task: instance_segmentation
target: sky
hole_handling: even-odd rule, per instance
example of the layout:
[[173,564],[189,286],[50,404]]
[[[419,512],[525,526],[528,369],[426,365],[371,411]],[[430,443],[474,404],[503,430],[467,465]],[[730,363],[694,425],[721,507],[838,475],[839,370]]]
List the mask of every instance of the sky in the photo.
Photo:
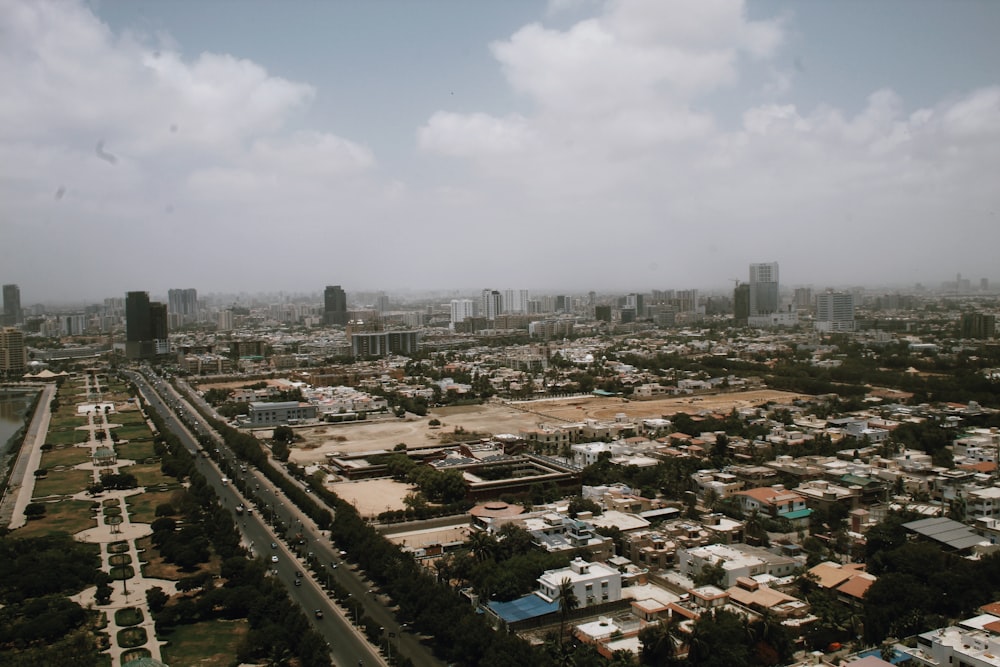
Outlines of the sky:
[[0,0],[0,282],[20,284],[23,303],[101,299],[128,291],[194,287],[201,292],[318,292],[331,283],[352,291],[523,289],[552,293],[724,288],[747,278],[749,263],[778,261],[783,286],[930,285],[961,276],[1000,284],[1000,39],[1000,3],[989,0],[770,1],[706,0],[303,1],[217,0]]

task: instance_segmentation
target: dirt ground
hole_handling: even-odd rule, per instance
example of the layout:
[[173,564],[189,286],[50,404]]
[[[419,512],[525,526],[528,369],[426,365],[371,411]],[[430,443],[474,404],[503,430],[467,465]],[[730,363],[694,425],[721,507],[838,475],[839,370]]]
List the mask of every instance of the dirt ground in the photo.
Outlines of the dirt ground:
[[409,485],[386,478],[329,484],[329,488],[345,501],[353,505],[362,516],[374,516],[385,511],[406,509],[402,499],[414,488]]
[[[681,411],[693,414],[705,411],[727,412],[732,409],[760,405],[769,402],[791,402],[798,394],[769,390],[754,391],[624,402],[621,398],[583,397],[517,403],[517,408],[497,403],[479,405],[439,408],[426,417],[403,420],[394,418],[373,420],[363,424],[326,424],[313,427],[298,427],[295,431],[305,439],[292,449],[291,460],[301,464],[324,462],[326,454],[331,452],[354,453],[392,449],[401,442],[411,447],[438,442],[442,432],[450,432],[459,426],[467,432],[491,434],[512,433],[544,423],[577,422],[586,419],[613,420],[616,414],[624,413],[631,418],[641,417],[654,418],[669,416]],[[438,418],[442,423],[441,427],[429,427],[430,418]]]

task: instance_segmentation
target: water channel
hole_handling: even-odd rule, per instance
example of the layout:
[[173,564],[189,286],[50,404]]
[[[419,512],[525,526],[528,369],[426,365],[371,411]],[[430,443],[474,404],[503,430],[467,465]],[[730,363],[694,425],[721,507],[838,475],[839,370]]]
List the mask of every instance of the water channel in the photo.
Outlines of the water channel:
[[15,434],[19,437],[24,434],[19,432],[25,425],[25,416],[37,394],[36,390],[7,390],[0,388],[0,461],[6,456],[15,443]]

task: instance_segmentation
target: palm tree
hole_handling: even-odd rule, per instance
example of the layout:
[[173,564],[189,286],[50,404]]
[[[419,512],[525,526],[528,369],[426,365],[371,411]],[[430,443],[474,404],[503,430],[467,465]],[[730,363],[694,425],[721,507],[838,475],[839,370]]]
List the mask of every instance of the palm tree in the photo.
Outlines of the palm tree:
[[564,628],[568,615],[579,606],[579,601],[574,591],[572,581],[567,577],[562,579],[558,588],[558,596],[560,616],[560,629],[559,636],[560,646],[562,645],[564,637]]
[[486,531],[476,531],[469,537],[470,550],[474,555],[478,561],[482,562],[494,555],[497,544],[494,537]]

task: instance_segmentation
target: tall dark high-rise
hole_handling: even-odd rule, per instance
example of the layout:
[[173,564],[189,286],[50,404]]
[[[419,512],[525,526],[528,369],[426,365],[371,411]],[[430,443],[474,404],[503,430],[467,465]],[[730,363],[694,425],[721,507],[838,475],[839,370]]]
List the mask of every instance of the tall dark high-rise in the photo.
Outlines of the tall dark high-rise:
[[167,318],[167,305],[156,302],[150,302],[148,292],[140,291],[126,292],[125,305],[126,329],[126,357],[130,359],[144,359],[151,358],[159,352],[160,345],[166,342],[168,333]]
[[750,315],[750,285],[747,283],[740,283],[735,286],[733,295],[734,309],[734,322],[736,326],[746,326]]
[[7,284],[2,286],[3,306],[3,313],[0,325],[13,326],[23,323],[20,299],[20,292],[18,284]]
[[978,313],[966,313],[962,315],[960,322],[959,333],[962,338],[986,339],[995,337],[996,333],[996,318],[994,314]]
[[331,325],[347,325],[347,311],[346,292],[338,285],[326,287],[324,293],[324,314],[323,318],[324,324]]

